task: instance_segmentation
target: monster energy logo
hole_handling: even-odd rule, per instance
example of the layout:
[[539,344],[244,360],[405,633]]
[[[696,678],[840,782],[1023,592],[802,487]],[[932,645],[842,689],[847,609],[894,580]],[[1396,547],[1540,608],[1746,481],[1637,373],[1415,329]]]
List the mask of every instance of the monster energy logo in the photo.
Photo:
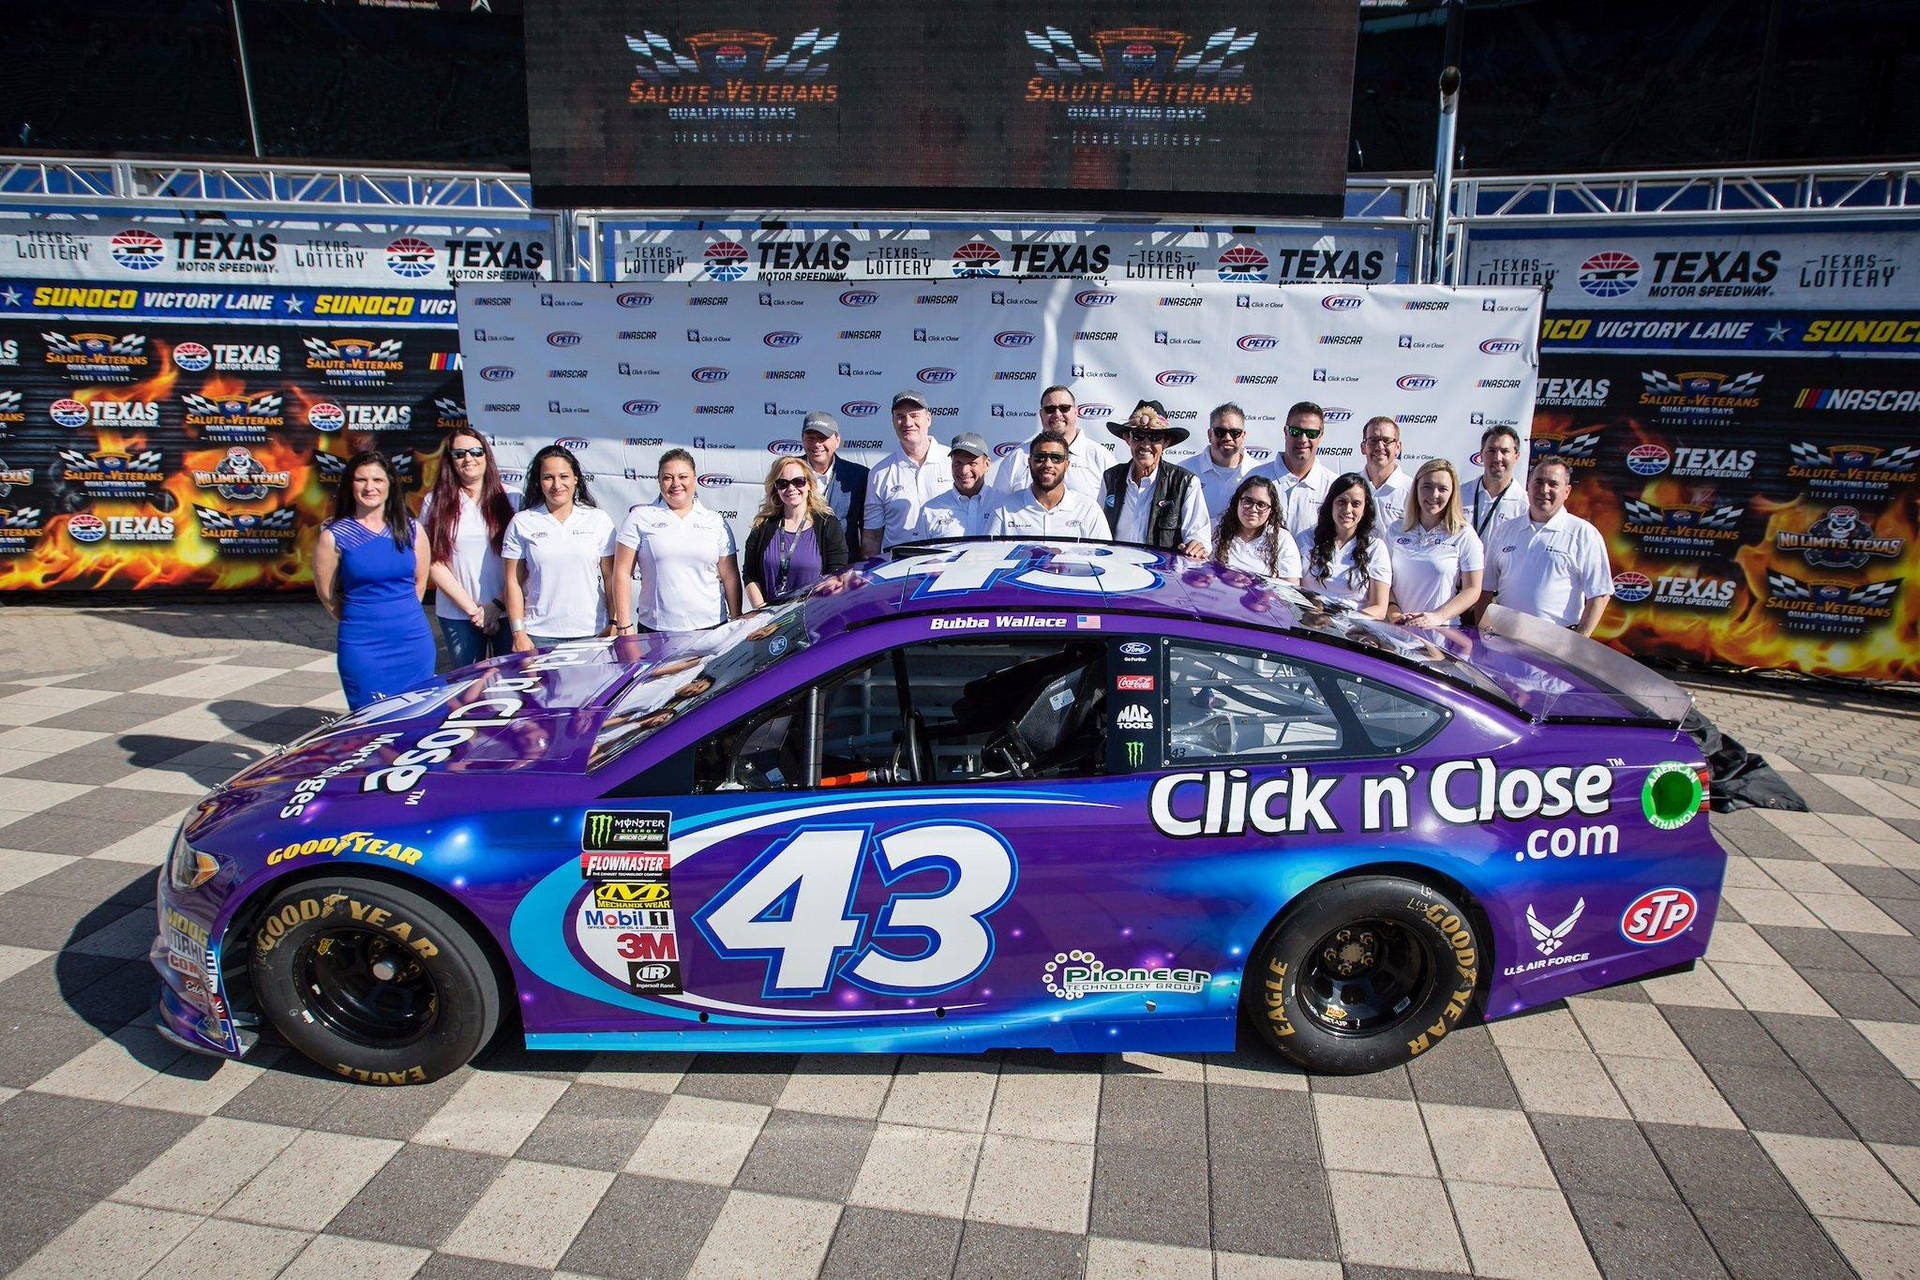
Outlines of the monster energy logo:
[[1144,763],[1145,743],[1136,740],[1124,743],[1127,765],[1132,768],[1138,768]]
[[582,842],[583,851],[621,851],[632,850],[663,851],[667,849],[672,814],[666,812],[588,811],[583,825]]

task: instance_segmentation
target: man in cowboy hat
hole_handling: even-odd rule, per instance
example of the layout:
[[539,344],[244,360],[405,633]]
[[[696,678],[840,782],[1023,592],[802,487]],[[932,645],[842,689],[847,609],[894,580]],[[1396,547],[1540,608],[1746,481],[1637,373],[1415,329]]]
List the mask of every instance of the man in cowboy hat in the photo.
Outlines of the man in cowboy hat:
[[1108,421],[1108,432],[1128,442],[1133,460],[1111,467],[1105,472],[1102,509],[1117,541],[1147,544],[1200,559],[1208,554],[1209,518],[1200,484],[1190,471],[1161,459],[1167,446],[1185,441],[1189,433],[1185,428],[1169,425],[1165,409],[1158,401],[1140,400],[1126,422]]

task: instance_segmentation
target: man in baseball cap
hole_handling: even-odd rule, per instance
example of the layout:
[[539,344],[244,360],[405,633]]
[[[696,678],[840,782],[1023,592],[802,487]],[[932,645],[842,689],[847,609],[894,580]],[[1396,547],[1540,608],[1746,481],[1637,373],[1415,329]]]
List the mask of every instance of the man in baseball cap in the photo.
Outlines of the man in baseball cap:
[[952,487],[947,448],[930,437],[932,415],[921,393],[910,389],[897,392],[892,400],[892,420],[899,446],[875,466],[870,475],[863,519],[863,554],[872,556],[909,539],[923,507],[930,500]]
[[929,500],[922,508],[912,534],[914,539],[977,537],[986,534],[989,522],[998,505],[997,496],[985,484],[992,459],[989,447],[977,432],[963,432],[953,437],[949,445],[949,461],[953,488]]
[[808,413],[802,421],[802,454],[824,498],[842,523],[850,552],[861,548],[865,502],[869,479],[869,468],[837,456],[843,439],[836,419],[830,413],[816,410]]
[[1209,518],[1200,484],[1189,470],[1161,460],[1167,446],[1186,440],[1189,431],[1169,424],[1165,408],[1159,401],[1142,399],[1125,423],[1108,421],[1107,430],[1128,442],[1133,460],[1106,470],[1102,508],[1117,541],[1147,544],[1198,558],[1208,555],[1210,542]]

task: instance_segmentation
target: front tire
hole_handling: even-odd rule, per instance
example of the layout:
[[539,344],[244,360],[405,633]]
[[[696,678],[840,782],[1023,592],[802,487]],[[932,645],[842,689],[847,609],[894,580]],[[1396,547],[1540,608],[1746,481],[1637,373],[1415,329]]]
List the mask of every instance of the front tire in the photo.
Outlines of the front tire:
[[289,1043],[315,1062],[348,1079],[379,1085],[425,1083],[462,1067],[492,1038],[500,1019],[500,989],[485,953],[469,932],[441,908],[416,893],[382,882],[350,876],[303,881],[271,899],[255,930],[250,972],[259,1006]]
[[1482,944],[1470,913],[1430,886],[1398,876],[1361,876],[1321,885],[1290,909],[1250,962],[1245,986],[1249,1016],[1269,1045],[1306,1070],[1328,1074],[1358,1074],[1401,1065],[1431,1048],[1464,1019],[1477,989]]

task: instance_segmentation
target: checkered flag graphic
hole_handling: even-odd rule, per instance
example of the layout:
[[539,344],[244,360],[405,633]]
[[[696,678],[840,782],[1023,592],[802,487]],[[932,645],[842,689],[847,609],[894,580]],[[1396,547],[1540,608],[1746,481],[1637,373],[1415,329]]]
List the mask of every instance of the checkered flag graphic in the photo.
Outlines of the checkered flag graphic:
[[1807,466],[1824,466],[1829,464],[1830,460],[1825,450],[1810,442],[1798,441],[1790,444],[1789,448],[1791,461],[1796,465]]
[[1720,389],[1721,394],[1729,396],[1739,396],[1750,395],[1757,391],[1765,375],[1757,372],[1744,372],[1727,381]]
[[397,358],[401,353],[403,341],[399,339],[385,339],[373,345],[368,354],[368,359],[381,360],[391,360]]
[[1879,466],[1885,469],[1904,471],[1913,470],[1920,461],[1920,446],[1910,445],[1902,445],[1891,450],[1877,460]]
[[344,473],[346,460],[329,453],[322,452],[315,455],[315,462],[323,479],[337,481]]
[[839,32],[823,36],[817,27],[798,36],[787,50],[768,59],[765,65],[768,72],[781,74],[789,78],[819,79],[828,73],[831,64],[823,60],[815,64],[812,59],[823,58],[837,46]]
[[1042,58],[1034,64],[1037,73],[1051,79],[1078,78],[1101,73],[1102,65],[1097,55],[1079,49],[1072,35],[1055,27],[1048,26],[1043,34],[1025,31],[1027,42]]
[[24,507],[10,513],[0,514],[0,527],[11,528],[32,528],[38,526],[42,513],[40,509]]
[[[1239,35],[1235,27],[1212,33],[1200,50],[1179,59],[1173,69],[1175,75],[1191,74],[1198,80],[1233,80],[1245,75],[1244,63],[1237,61],[1256,41],[1259,33],[1251,32],[1244,36]],[[1237,59],[1229,66],[1228,59]]]
[[434,402],[435,406],[442,414],[453,417],[467,417],[466,406],[461,402],[448,398],[437,398]]
[[1637,500],[1629,500],[1624,503],[1625,518],[1628,522],[1661,524],[1665,522],[1665,514],[1662,508],[1656,505]]
[[129,457],[127,464],[128,469],[146,471],[159,469],[162,461],[162,453],[158,450],[147,450]]
[[62,334],[51,332],[43,332],[40,336],[52,353],[66,355],[80,354],[81,350],[81,345]]
[[112,341],[109,345],[110,352],[116,355],[129,356],[141,354],[144,350],[146,339],[145,335],[133,334],[128,334]]
[[1593,456],[1602,437],[1598,431],[1575,433],[1562,440],[1557,451],[1557,456],[1585,458]]
[[1900,585],[1898,581],[1887,581],[1867,585],[1849,592],[1848,601],[1852,604],[1870,607],[1883,607],[1890,604]]
[[1649,393],[1660,394],[1677,394],[1683,390],[1678,381],[1663,372],[1656,370],[1647,370],[1640,373],[1646,389]]
[[249,412],[261,414],[273,414],[281,411],[283,403],[283,396],[278,393],[267,393],[249,400]]
[[57,451],[57,456],[62,463],[71,468],[79,468],[92,469],[95,465],[93,459],[84,451],[69,449],[62,449]]
[[15,411],[20,410],[22,403],[22,393],[18,391],[0,391],[0,412]]
[[1788,575],[1776,572],[1769,572],[1767,578],[1769,592],[1782,598],[1792,600],[1812,600],[1811,587]]
[[624,37],[627,46],[641,60],[635,63],[636,75],[652,84],[698,74],[698,65],[691,57],[675,50],[667,38],[655,32],[643,30],[643,37],[639,39],[629,36]]
[[223,411],[217,402],[209,398],[193,393],[182,394],[181,400],[184,407],[189,411],[196,414],[215,416],[220,415]]
[[1744,512],[1744,508],[1739,506],[1720,506],[1711,509],[1699,517],[1697,524],[1702,527],[1719,530],[1731,529],[1737,526]]
[[331,358],[336,354],[332,343],[324,339],[308,336],[303,339],[303,344],[310,355],[322,358]]

